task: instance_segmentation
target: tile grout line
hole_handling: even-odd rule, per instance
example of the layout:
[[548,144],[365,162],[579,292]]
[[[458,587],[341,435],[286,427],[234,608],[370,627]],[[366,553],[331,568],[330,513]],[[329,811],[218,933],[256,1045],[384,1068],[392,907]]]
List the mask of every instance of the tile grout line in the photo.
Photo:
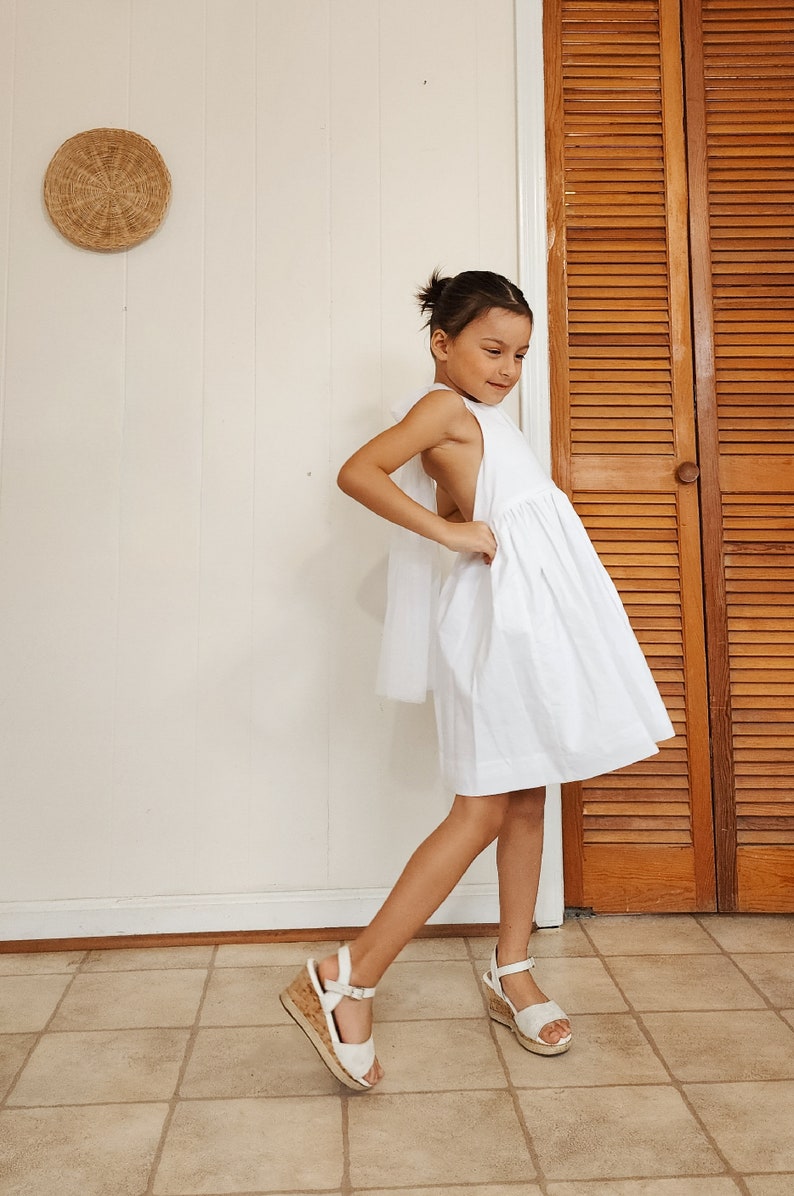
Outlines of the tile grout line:
[[743,952],[732,953],[720,943],[718,939],[712,934],[707,925],[704,925],[700,918],[696,917],[696,921],[703,931],[709,936],[719,949],[722,955],[728,959],[737,969],[751,987],[764,1002],[767,1009],[775,1014],[788,1030],[792,1030],[792,1026],[783,1016],[782,1010],[777,1007],[745,970],[737,960],[736,955],[746,954],[765,955],[776,955],[784,953],[772,952]]
[[342,1174],[340,1180],[340,1196],[352,1196],[353,1190],[351,1176],[351,1160],[349,1130],[349,1105],[350,1097],[344,1093],[340,1096],[341,1110],[342,1160]]
[[[5,1094],[0,1101],[0,1111],[18,1107],[16,1106],[8,1106],[8,1102],[33,1054],[43,1038],[48,1033],[49,1028],[74,984],[77,976],[81,974],[90,954],[89,950],[85,951],[71,974],[71,978],[61,994],[44,1026],[37,1032],[33,1031],[34,1039],[22,1062],[13,1077],[12,1081]],[[64,973],[35,973],[24,973],[33,976],[40,976],[44,974],[64,975]]]
[[[654,1054],[668,1075],[670,1085],[678,1094],[714,1152],[725,1168],[725,1176],[735,1182],[743,1196],[749,1196],[749,1190],[742,1175],[730,1164],[685,1092],[683,1083],[673,1073],[645,1022],[641,1012],[637,1010],[618,981],[603,953],[586,928],[582,925],[582,929],[611,980],[617,989]],[[706,1178],[702,1175],[690,1176],[680,1178]],[[648,1175],[647,1179],[660,1178]]]
[[477,983],[491,1039],[504,1074],[507,1088],[520,1129],[524,1137],[528,1154],[535,1172],[534,1182],[544,1196],[548,1193],[547,1182],[521,1107],[517,1089],[513,1083],[505,1057],[496,1032],[496,1024],[490,1016],[486,998],[482,988],[482,981],[471,940],[468,936],[465,940],[468,957]]
[[182,1083],[194,1049],[196,1040],[201,1026],[201,1017],[210,982],[215,970],[215,963],[219,948],[217,943],[213,948],[207,968],[204,983],[192,1027],[189,1032],[181,1064],[172,1096],[168,1102],[168,1110],[166,1114],[158,1143],[152,1158],[147,1185],[141,1196],[153,1196],[155,1182],[167,1140],[177,1107],[181,1100],[180,1093]]

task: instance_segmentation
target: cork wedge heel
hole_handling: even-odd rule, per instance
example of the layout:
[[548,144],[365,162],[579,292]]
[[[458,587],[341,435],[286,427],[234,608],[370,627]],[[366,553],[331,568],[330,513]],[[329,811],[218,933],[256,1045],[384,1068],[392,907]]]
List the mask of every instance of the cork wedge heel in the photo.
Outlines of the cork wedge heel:
[[345,944],[338,952],[339,972],[337,981],[320,981],[316,960],[309,959],[301,973],[280,995],[280,1001],[286,1011],[304,1032],[326,1066],[338,1080],[350,1089],[361,1091],[373,1087],[364,1078],[376,1061],[373,1036],[363,1043],[348,1044],[341,1041],[334,1017],[333,1012],[344,997],[360,1000],[375,996],[375,989],[354,986],[349,983],[352,971],[349,948]]
[[502,976],[534,969],[535,961],[531,958],[499,968],[494,948],[490,970],[483,975],[483,982],[491,1019],[508,1027],[516,1036],[521,1046],[533,1053],[549,1056],[565,1053],[569,1049],[572,1037],[571,1033],[554,1045],[540,1038],[540,1031],[552,1021],[567,1019],[567,1015],[555,1001],[547,1001],[517,1010],[503,990],[500,980]]

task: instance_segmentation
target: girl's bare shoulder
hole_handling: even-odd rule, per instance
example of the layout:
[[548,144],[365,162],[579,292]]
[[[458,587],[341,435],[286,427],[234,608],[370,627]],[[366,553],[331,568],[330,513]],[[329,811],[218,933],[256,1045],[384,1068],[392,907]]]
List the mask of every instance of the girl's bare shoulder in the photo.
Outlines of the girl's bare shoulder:
[[458,393],[447,389],[435,389],[428,392],[415,404],[406,417],[433,424],[447,438],[469,440],[473,426],[476,426],[476,421]]
[[423,395],[414,406],[413,411],[420,407],[426,410],[446,411],[452,413],[466,410],[460,395],[449,389],[433,388]]

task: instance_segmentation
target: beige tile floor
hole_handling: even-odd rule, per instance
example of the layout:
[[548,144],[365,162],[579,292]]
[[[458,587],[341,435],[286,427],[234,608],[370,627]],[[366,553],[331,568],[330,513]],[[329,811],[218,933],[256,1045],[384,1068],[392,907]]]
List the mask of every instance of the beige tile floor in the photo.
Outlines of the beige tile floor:
[[276,999],[308,952],[301,944],[167,948],[0,955],[0,1196],[266,1196],[319,1192],[335,1196],[518,1196],[794,1196],[794,916],[645,916],[576,919],[532,938],[540,982],[574,1016],[576,1041],[567,1056],[533,1057],[486,1017],[478,980],[492,945],[486,938],[422,939],[411,944],[385,978],[376,1003],[378,1049],[388,1076],[373,1094],[349,1094],[333,1080]]

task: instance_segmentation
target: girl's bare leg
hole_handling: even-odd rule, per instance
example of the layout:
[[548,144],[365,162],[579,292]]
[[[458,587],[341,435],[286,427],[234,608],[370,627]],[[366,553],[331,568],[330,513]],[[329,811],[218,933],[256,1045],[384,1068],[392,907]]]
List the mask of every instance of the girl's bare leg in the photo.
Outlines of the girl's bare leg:
[[[498,966],[526,959],[531,935],[540,873],[543,837],[545,789],[536,788],[512,793],[498,838],[497,851],[500,903],[500,924],[497,951]],[[530,971],[502,977],[501,982],[505,992],[518,1010],[547,1000],[533,979]],[[554,1045],[570,1033],[570,1024],[566,1019],[549,1023],[541,1029],[540,1038]]]
[[[385,902],[373,920],[350,945],[352,968],[351,982],[362,987],[375,986],[394,959],[450,893],[477,855],[498,836],[510,802],[510,795],[500,794],[487,797],[457,796],[449,815],[415,851]],[[334,1013],[341,1040],[352,1043],[365,1041],[372,1030],[372,1000],[356,1001],[344,998]],[[325,958],[318,966],[321,980],[337,979],[336,955]],[[384,1072],[377,1061],[365,1078],[371,1083],[377,1082]]]

